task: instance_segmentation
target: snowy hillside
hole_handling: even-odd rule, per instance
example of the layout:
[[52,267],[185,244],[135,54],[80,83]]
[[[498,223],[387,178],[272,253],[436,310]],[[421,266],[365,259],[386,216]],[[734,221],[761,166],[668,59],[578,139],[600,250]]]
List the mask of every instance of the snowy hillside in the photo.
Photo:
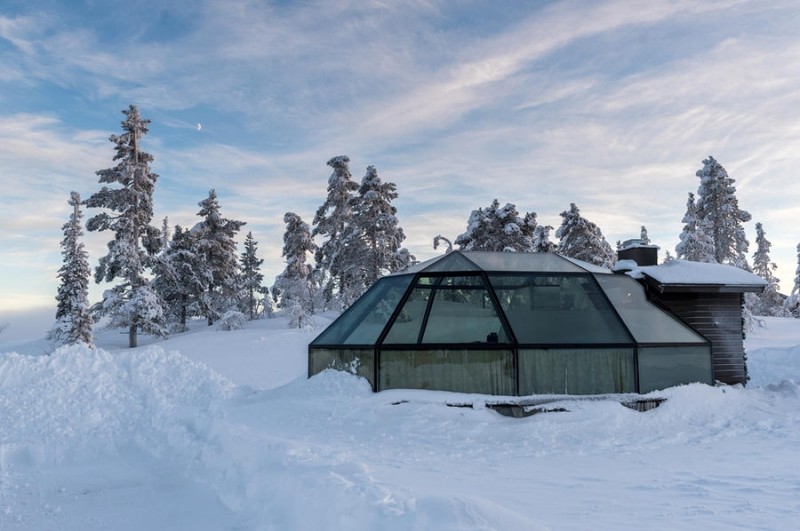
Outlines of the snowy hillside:
[[[42,342],[0,346],[0,394],[0,530],[62,530],[473,529],[793,529],[800,516],[800,320],[770,319],[747,339],[752,384],[746,389],[691,385],[655,393],[668,399],[656,409],[640,414],[610,400],[559,402],[568,412],[541,414],[522,419],[508,418],[482,406],[485,397],[421,391],[371,392],[366,382],[345,374],[327,373],[306,380],[306,345],[314,334],[287,329],[284,319],[253,322],[248,330],[224,332],[203,328],[131,351],[124,348],[125,336],[112,331],[101,337],[99,350],[72,348],[41,357]],[[475,408],[446,407],[447,402],[474,402]]]

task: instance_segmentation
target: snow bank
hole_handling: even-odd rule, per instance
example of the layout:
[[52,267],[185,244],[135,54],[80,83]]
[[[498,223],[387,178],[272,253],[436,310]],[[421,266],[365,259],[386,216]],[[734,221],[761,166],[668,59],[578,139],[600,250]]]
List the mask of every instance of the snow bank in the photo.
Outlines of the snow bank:
[[201,439],[213,415],[210,404],[233,393],[234,385],[206,367],[175,352],[168,353],[157,347],[134,353],[111,354],[105,350],[80,347],[63,347],[50,356],[24,356],[13,353],[0,355],[0,424],[3,428],[0,438],[2,462],[5,466],[14,460],[12,448],[26,448],[30,459],[55,463],[60,461],[64,450],[112,451],[117,443],[133,441],[154,454],[168,453],[172,447],[189,445]]
[[[259,323],[239,332],[198,331],[136,350],[65,348],[50,356],[0,354],[0,529],[28,530],[145,529],[500,529],[741,528],[784,529],[792,526],[800,512],[796,450],[800,443],[800,321],[770,319],[747,340],[752,382],[747,388],[688,385],[653,393],[668,400],[645,414],[633,411],[612,400],[564,399],[550,405],[568,410],[513,420],[482,406],[488,396],[401,390],[373,394],[365,380],[332,370],[305,379],[307,333],[287,329],[279,322]],[[215,371],[244,380],[253,386],[236,385]],[[448,407],[447,403],[474,403],[476,408]]]

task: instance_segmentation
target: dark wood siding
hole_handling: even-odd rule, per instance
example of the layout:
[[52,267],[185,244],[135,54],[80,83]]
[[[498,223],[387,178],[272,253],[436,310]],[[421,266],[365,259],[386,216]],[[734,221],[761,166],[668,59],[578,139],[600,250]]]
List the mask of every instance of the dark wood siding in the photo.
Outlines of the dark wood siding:
[[668,308],[705,337],[712,342],[712,352],[714,379],[729,384],[746,383],[745,357],[742,330],[742,315],[741,294],[737,293],[651,293],[653,299]]

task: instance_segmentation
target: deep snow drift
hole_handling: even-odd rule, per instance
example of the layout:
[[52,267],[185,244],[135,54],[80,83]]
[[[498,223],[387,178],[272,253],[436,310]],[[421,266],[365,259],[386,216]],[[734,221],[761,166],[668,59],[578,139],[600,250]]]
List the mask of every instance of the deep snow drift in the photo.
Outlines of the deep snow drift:
[[[668,399],[659,408],[640,414],[612,400],[565,400],[557,404],[570,411],[512,420],[482,406],[487,397],[418,391],[370,392],[367,383],[350,375],[328,372],[306,380],[306,346],[315,333],[287,329],[285,319],[252,322],[246,331],[224,332],[204,328],[134,350],[123,349],[125,336],[112,331],[100,336],[98,349],[68,348],[43,357],[44,342],[0,345],[0,360],[0,529],[38,530],[243,529],[732,529],[790,529],[800,520],[800,320],[770,319],[747,340],[752,380],[748,388],[689,385],[654,393]],[[473,402],[474,408],[446,407],[447,402]]]

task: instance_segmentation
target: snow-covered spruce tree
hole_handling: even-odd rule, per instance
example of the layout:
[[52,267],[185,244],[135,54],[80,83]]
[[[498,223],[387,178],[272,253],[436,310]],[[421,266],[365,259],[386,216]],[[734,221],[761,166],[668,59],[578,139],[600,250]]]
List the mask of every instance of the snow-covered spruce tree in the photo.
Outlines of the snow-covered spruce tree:
[[283,218],[286,225],[282,255],[286,260],[286,269],[276,277],[272,290],[273,299],[279,308],[288,312],[290,316],[290,326],[300,328],[310,325],[312,320],[314,289],[311,265],[306,263],[307,257],[316,251],[316,247],[313,242],[309,226],[295,213],[287,212]]
[[696,174],[700,179],[697,197],[696,208],[698,229],[702,228],[713,243],[713,258],[717,263],[733,265],[746,270],[750,270],[746,256],[749,245],[742,224],[751,220],[750,213],[739,208],[734,180],[728,176],[727,172],[712,156],[703,161],[704,166]]
[[777,267],[775,263],[771,261],[769,254],[771,246],[771,242],[766,239],[762,224],[759,222],[755,224],[757,236],[756,241],[757,248],[753,256],[753,272],[768,282],[767,286],[762,294],[757,294],[753,310],[755,315],[770,316],[784,316],[785,312],[783,307],[784,301],[784,297],[779,293],[778,289],[779,279],[774,276],[774,272]]
[[58,277],[61,281],[56,297],[57,303],[56,320],[47,337],[58,345],[79,344],[93,345],[92,322],[88,300],[88,285],[91,274],[88,263],[88,255],[81,240],[83,235],[82,224],[81,200],[78,192],[71,192],[68,204],[74,208],[67,223],[63,225],[64,238],[61,243],[63,263],[58,272]]
[[797,267],[792,290],[789,296],[784,303],[784,308],[788,314],[796,318],[800,318],[800,243],[797,246]]
[[326,164],[334,169],[328,180],[327,198],[317,211],[313,220],[312,237],[320,237],[326,239],[315,251],[316,266],[323,281],[322,286],[326,307],[339,310],[343,305],[339,294],[348,291],[352,284],[361,280],[348,262],[348,256],[343,239],[346,235],[346,229],[353,219],[351,200],[355,191],[359,189],[359,185],[353,181],[349,168],[349,158],[345,156],[337,156],[330,159]]
[[169,226],[169,220],[167,216],[165,216],[162,222],[161,235],[161,251],[163,252],[169,245],[171,236]]
[[264,260],[257,257],[257,247],[258,243],[253,237],[252,232],[248,232],[244,244],[244,250],[240,257],[240,285],[242,290],[241,299],[241,310],[250,320],[254,320],[259,316],[263,301],[265,297],[269,297],[269,295],[262,285],[264,277],[260,272],[260,268]]
[[640,240],[643,245],[650,245],[650,241],[646,227],[643,224],[641,227],[640,236]]
[[[390,203],[398,197],[395,184],[391,182],[382,182],[374,166],[368,166],[357,195],[352,200],[353,221],[352,226],[356,229],[350,234],[361,239],[364,244],[356,247],[364,253],[364,257],[355,257],[362,268],[364,277],[364,288],[368,288],[385,274],[400,270],[407,266],[408,261],[414,259],[407,252],[403,252],[402,243],[405,239],[405,235],[398,222],[396,208]],[[358,293],[350,295],[351,303],[362,293]]]
[[713,241],[706,231],[706,223],[702,224],[698,222],[697,207],[694,194],[690,192],[688,195],[686,212],[682,220],[684,224],[683,230],[679,237],[680,241],[675,249],[678,259],[700,262],[715,262]]
[[533,252],[548,252],[552,253],[557,252],[557,244],[556,244],[550,240],[550,232],[555,228],[550,225],[537,225],[534,231]]
[[199,303],[207,288],[206,278],[202,276],[203,272],[202,259],[197,255],[195,247],[195,239],[192,232],[176,225],[169,244],[159,257],[154,268],[155,276],[153,282],[153,287],[165,303],[167,320],[174,332],[186,331],[188,318],[201,315]]
[[615,253],[597,225],[583,217],[575,204],[571,202],[570,209],[561,213],[562,223],[556,233],[556,237],[560,240],[558,250],[559,254],[587,262],[599,266],[612,268],[616,261]]
[[534,231],[537,225],[535,213],[527,213],[524,217],[520,217],[515,205],[510,203],[500,208],[499,200],[495,199],[486,209],[480,208],[472,212],[469,218],[466,231],[457,237],[455,243],[460,246],[462,250],[474,251],[532,252]]
[[210,327],[221,315],[237,306],[239,290],[239,264],[235,238],[236,235],[245,222],[229,219],[222,217],[216,191],[211,189],[207,198],[197,203],[201,208],[197,215],[204,218],[191,229],[195,244],[195,252],[200,258],[200,272],[197,276],[204,279],[206,289],[199,303]]
[[108,316],[110,327],[128,327],[130,348],[137,346],[138,331],[160,337],[166,334],[162,302],[152,288],[146,273],[152,265],[152,258],[159,250],[161,240],[159,230],[150,225],[153,214],[153,192],[158,175],[149,170],[153,157],[141,149],[142,138],[147,133],[150,121],[142,118],[137,107],[133,105],[123,112],[125,119],[122,123],[123,135],[111,135],[110,140],[115,146],[117,166],[96,172],[101,183],[119,185],[113,188],[104,186],[84,202],[87,207],[107,209],[87,221],[88,231],[113,231],[114,239],[108,243],[108,254],[100,259],[95,274],[95,282],[112,282],[119,279],[121,283],[104,292],[102,302],[93,308],[99,316]]

